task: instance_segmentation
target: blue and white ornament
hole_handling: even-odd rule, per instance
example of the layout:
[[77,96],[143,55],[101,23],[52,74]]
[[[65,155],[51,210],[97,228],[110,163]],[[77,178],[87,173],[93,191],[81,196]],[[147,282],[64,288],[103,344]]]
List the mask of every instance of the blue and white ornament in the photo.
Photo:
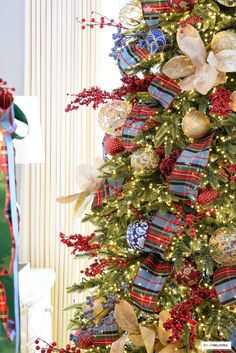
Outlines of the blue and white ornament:
[[140,220],[129,225],[127,229],[126,235],[127,241],[129,245],[133,250],[138,251],[143,251],[144,247],[144,243],[148,233],[149,225],[146,221]]
[[150,53],[151,54],[155,54],[161,52],[165,52],[169,50],[170,49],[171,41],[170,37],[162,31],[159,29],[153,29],[155,30],[151,30],[147,33],[146,40],[147,49]]

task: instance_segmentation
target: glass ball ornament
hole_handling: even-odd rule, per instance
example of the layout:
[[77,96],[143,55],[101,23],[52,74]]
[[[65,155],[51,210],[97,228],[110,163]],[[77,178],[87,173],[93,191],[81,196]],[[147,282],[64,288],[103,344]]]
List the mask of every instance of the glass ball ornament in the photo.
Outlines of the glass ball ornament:
[[132,106],[128,101],[114,100],[104,105],[101,109],[99,113],[98,120],[100,127],[107,133],[111,135],[120,136],[122,135],[122,127],[124,124],[127,117],[131,111],[132,107]]
[[227,7],[236,7],[236,1],[234,0],[217,0],[217,2]]
[[155,30],[150,30],[147,34],[145,42],[146,44],[147,50],[152,54],[158,53],[161,52],[165,52],[169,50],[170,49],[171,41],[170,37],[162,31],[159,29],[153,29]]
[[235,91],[231,93],[230,97],[230,101],[229,105],[230,103],[230,107],[235,113],[236,111],[236,91]]
[[206,115],[202,112],[192,109],[187,113],[183,119],[182,124],[182,128],[184,133],[188,138],[197,139],[202,138],[207,135],[210,129],[210,121],[207,115]]
[[200,280],[203,274],[199,271],[195,262],[189,259],[185,259],[182,268],[177,271],[175,267],[173,269],[173,277],[179,285],[190,287],[196,285]]
[[221,31],[214,36],[211,42],[211,48],[215,54],[216,54],[224,50],[236,50],[236,33],[232,31]]
[[230,266],[232,265],[236,265],[236,230],[230,230],[226,227],[222,227],[222,228],[217,229],[215,233],[211,236],[209,244],[210,252],[211,255],[214,260],[218,263],[222,265]]
[[197,0],[167,0],[168,5],[173,11],[178,12],[183,12],[191,10],[194,5],[196,4]]
[[148,222],[141,220],[139,220],[129,225],[126,232],[126,237],[128,244],[133,250],[142,252],[144,248],[145,239],[146,239],[149,227],[149,226]]
[[124,5],[121,9],[119,15],[119,20],[122,25],[129,27],[134,27],[140,24],[143,19],[143,14],[141,5],[140,1],[136,0],[133,0]]
[[132,154],[131,159],[131,166],[136,174],[139,175],[149,175],[153,174],[156,170],[158,166],[159,162],[159,158],[154,151],[147,148],[137,150]]

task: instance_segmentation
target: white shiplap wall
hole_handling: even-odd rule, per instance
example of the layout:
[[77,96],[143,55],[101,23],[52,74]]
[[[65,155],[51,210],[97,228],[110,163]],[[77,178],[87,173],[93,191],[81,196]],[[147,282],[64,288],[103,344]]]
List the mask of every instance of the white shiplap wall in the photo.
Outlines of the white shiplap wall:
[[29,261],[32,267],[46,267],[54,269],[57,277],[52,300],[54,309],[53,318],[54,329],[53,338],[61,344],[65,344],[68,339],[68,333],[65,328],[72,313],[62,311],[64,307],[71,304],[73,298],[66,293],[66,287],[80,280],[80,271],[85,265],[84,261],[73,260],[69,251],[59,241],[59,235],[60,231],[68,233],[80,232],[87,235],[91,230],[89,226],[73,219],[72,206],[63,206],[56,203],[56,197],[76,192],[75,171],[76,166],[82,163],[92,163],[100,148],[101,134],[97,124],[96,113],[85,108],[73,113],[65,114],[64,109],[68,101],[66,94],[72,92],[78,92],[83,88],[96,84],[101,85],[105,88],[113,88],[119,85],[119,74],[108,54],[111,44],[111,32],[105,30],[81,31],[79,26],[75,19],[77,16],[89,18],[92,10],[96,10],[112,17],[116,17],[122,0],[26,0],[26,52],[25,75],[25,95],[37,95],[40,99],[41,124],[43,132],[46,154],[46,163],[41,165],[22,166],[21,170],[19,190],[19,199],[21,210],[21,226],[20,253],[21,261]]

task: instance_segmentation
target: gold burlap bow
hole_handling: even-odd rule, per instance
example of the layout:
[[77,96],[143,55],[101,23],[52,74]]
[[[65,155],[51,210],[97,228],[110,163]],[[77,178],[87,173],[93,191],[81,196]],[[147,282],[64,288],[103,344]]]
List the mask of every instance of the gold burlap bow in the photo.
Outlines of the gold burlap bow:
[[195,90],[204,95],[205,95],[215,86],[226,82],[226,72],[236,72],[236,50],[223,50],[216,53],[213,51],[206,48],[197,30],[192,25],[187,25],[183,28],[180,28],[177,32],[177,42],[180,49],[184,55],[174,57],[165,64],[162,70],[164,74],[173,79],[177,79],[184,78],[179,84],[183,91]]
[[112,344],[111,351],[110,353],[123,353],[124,351],[125,344],[130,341],[136,346],[139,347],[144,346],[148,353],[153,353],[155,345],[156,333],[155,329],[150,327],[146,327],[138,324],[137,316],[133,308],[127,301],[121,300],[115,307],[115,313],[114,311],[115,318],[120,328],[127,332],[125,335]]
[[84,214],[86,210],[90,205],[93,202],[94,196],[103,180],[99,177],[99,173],[98,169],[104,162],[98,158],[95,161],[93,166],[88,164],[84,164],[77,167],[76,174],[77,184],[80,192],[72,195],[65,196],[61,196],[57,198],[57,202],[65,204],[75,202],[74,210],[74,214],[80,217]]

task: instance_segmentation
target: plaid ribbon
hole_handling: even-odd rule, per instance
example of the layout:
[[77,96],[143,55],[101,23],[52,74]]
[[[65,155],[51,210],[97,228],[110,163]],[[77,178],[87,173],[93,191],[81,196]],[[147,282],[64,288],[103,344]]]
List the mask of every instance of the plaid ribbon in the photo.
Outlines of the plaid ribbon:
[[158,100],[158,101],[165,109],[169,108],[172,102],[175,98],[181,91],[181,90],[177,81],[173,79],[168,77],[163,73],[158,73],[151,83],[148,90],[151,96]]
[[133,73],[132,68],[134,68],[144,60],[148,59],[150,54],[149,53],[146,48],[139,48],[138,44],[131,44],[121,49],[118,59],[118,66],[123,76],[128,75],[132,75]]
[[127,118],[123,127],[122,136],[122,140],[124,144],[125,150],[131,152],[134,148],[138,147],[138,144],[133,142],[133,139],[141,132],[143,127],[145,123],[150,117],[155,115],[156,111],[156,110],[147,106],[143,104],[136,104],[138,105],[134,105],[130,114]]
[[164,263],[161,262],[159,256],[156,254],[150,253],[147,257],[143,262],[137,274],[131,289],[130,295],[132,301],[135,306],[144,311],[152,314],[157,312],[156,309],[156,305],[157,299],[165,284],[166,280],[169,275],[171,271],[171,267],[168,262]]
[[96,347],[104,347],[108,345],[110,345],[114,342],[119,338],[119,327],[113,315],[109,315],[108,317],[104,318],[102,323],[97,326],[94,326],[92,330],[93,334],[93,345]]
[[93,338],[92,331],[90,327],[82,327],[73,334],[70,335],[70,340],[73,341],[76,346],[82,349],[87,349],[93,346]]
[[232,306],[236,304],[236,266],[229,267],[225,266],[220,268],[214,273],[213,280],[218,297],[219,300],[222,305],[227,306]]
[[232,345],[232,352],[236,352],[236,328],[233,328],[232,331],[231,335],[229,336],[228,340],[231,341]]
[[0,280],[0,320],[2,321],[3,325],[7,331],[8,314],[7,300],[5,287],[4,286],[2,282]]
[[144,251],[147,252],[158,253],[164,260],[166,250],[167,250],[170,243],[175,234],[178,230],[183,222],[181,218],[173,214],[167,213],[163,215],[158,211],[154,216],[150,225],[144,245]]
[[173,11],[169,6],[167,0],[141,0],[141,4],[143,12],[144,18],[145,20],[154,19],[158,19],[158,13],[166,13],[173,12]]
[[88,349],[93,346],[96,347],[104,347],[110,345],[114,342],[119,338],[119,327],[116,321],[113,316],[114,315],[110,315],[102,320],[101,324],[90,327],[83,327],[78,330],[73,334],[70,335],[70,340],[73,341],[76,346],[82,349]]
[[19,350],[19,337],[20,333],[19,320],[19,297],[18,274],[18,217],[16,203],[15,169],[14,162],[14,149],[12,139],[13,135],[19,138],[15,133],[16,126],[15,121],[15,111],[20,114],[19,119],[26,123],[26,118],[21,110],[11,102],[7,109],[0,109],[1,144],[0,153],[0,211],[1,232],[0,255],[0,284],[1,282],[0,293],[1,308],[0,317],[1,325],[7,332],[0,331],[0,346],[4,352],[14,352]]
[[98,207],[102,207],[107,201],[107,200],[112,198],[116,198],[120,196],[123,184],[123,180],[117,180],[107,179],[101,184],[97,192],[96,192],[92,206],[92,210]]
[[215,132],[213,131],[205,137],[201,139],[195,141],[191,144],[183,151],[178,159],[172,172],[169,179],[170,183],[169,185],[169,189],[171,193],[180,197],[184,199],[189,199],[195,202],[197,201],[198,191],[200,184],[200,180],[203,169],[207,166],[209,158],[211,145]]

